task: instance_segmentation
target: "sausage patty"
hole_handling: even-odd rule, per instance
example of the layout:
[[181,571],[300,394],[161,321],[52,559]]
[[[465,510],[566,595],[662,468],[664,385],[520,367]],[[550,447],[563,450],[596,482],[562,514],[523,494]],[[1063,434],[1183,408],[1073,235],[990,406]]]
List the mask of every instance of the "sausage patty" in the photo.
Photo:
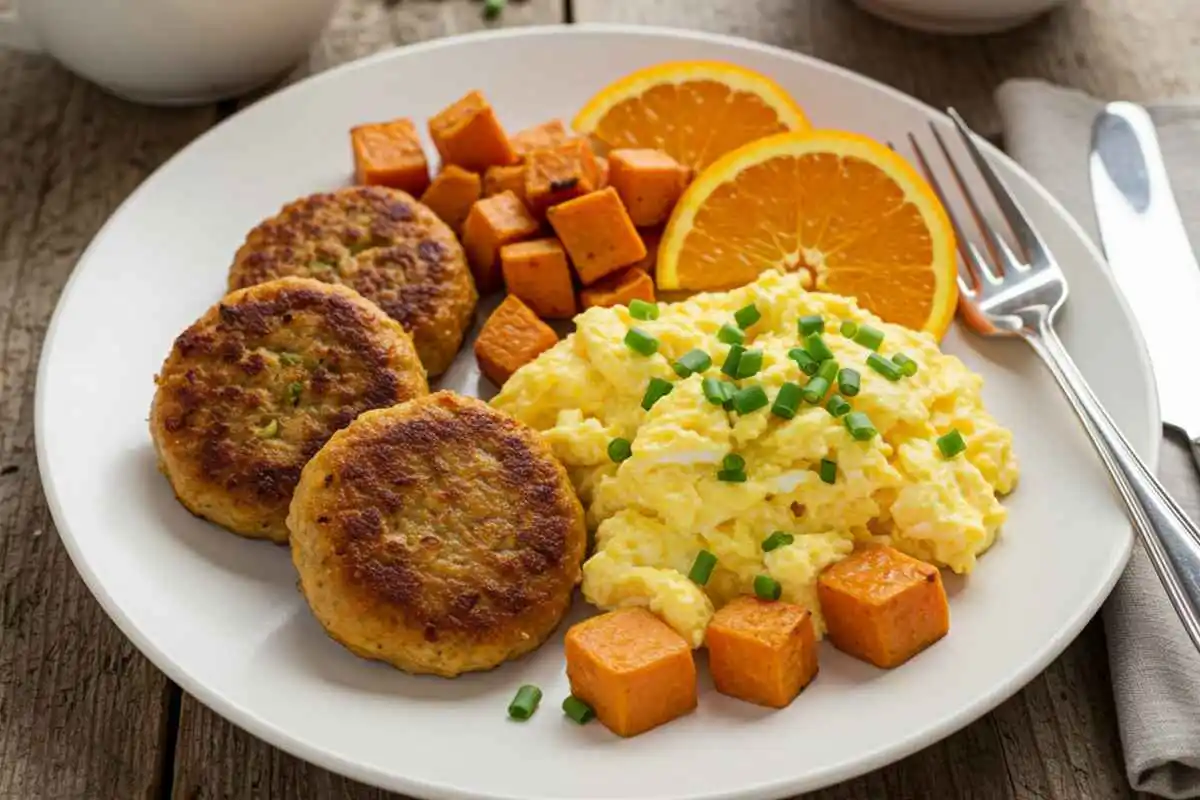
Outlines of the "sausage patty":
[[454,360],[473,318],[478,295],[462,249],[453,232],[429,209],[402,191],[376,186],[358,186],[298,199],[251,230],[235,257],[228,279],[230,291],[284,276],[301,276],[349,286],[382,308],[411,334],[421,359],[430,377],[442,374]]
[[438,392],[396,407],[369,412],[333,437],[304,469],[288,518],[292,554],[308,604],[329,635],[362,657],[385,661],[406,671],[451,677],[463,672],[489,669],[536,648],[556,627],[566,611],[579,578],[587,539],[583,511],[564,469],[535,431],[480,401],[448,392]]
[[229,294],[178,337],[156,380],[157,386],[149,424],[161,466],[180,501],[192,512],[245,536],[285,542],[287,508],[303,466],[335,432],[351,423],[361,412],[425,395],[428,391],[424,373],[408,334],[377,307],[348,288],[300,278],[283,278]]

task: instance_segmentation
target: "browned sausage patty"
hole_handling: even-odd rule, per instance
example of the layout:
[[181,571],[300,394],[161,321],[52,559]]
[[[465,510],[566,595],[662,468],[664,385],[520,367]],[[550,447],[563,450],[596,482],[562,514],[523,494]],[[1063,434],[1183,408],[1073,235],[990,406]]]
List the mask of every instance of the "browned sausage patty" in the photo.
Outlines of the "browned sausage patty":
[[360,656],[381,660],[408,671],[449,677],[468,671],[488,669],[536,648],[562,620],[580,576],[586,540],[583,511],[565,472],[536,431],[479,401],[445,391],[394,407],[366,413],[334,437],[305,467],[288,517],[292,554],[306,600],[329,635]]
[[229,294],[178,337],[156,380],[158,387],[151,411],[150,428],[162,468],[182,504],[194,513],[245,536],[285,542],[287,509],[303,466],[333,434],[368,409],[389,406],[428,393],[425,376],[407,332],[374,305],[347,288],[299,278],[285,278]]
[[462,249],[454,234],[432,211],[404,192],[377,186],[362,186],[311,195],[293,202],[252,230],[237,253],[229,275],[230,291],[284,276],[301,276],[349,286],[378,305],[409,332],[430,377],[442,374],[452,363],[471,324],[477,300],[476,290]]

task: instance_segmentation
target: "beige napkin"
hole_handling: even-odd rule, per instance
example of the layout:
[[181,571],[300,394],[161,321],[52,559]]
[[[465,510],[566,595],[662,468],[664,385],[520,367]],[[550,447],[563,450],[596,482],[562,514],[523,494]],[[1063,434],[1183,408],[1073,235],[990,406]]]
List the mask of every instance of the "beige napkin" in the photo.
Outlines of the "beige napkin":
[[[1200,798],[1200,658],[1175,615],[1141,546],[1135,543],[1132,560],[1103,609],[1115,699],[1129,780],[1134,788],[1170,798]],[[1087,95],[1036,81],[1009,81],[997,93],[1007,151],[1054,194],[1098,243],[1099,239],[1091,199],[1087,158],[1092,120],[1103,104]],[[1172,183],[1193,243],[1200,246],[1200,103],[1152,106]],[[1164,441],[1159,476],[1192,518],[1200,520],[1200,477],[1183,443],[1173,436]]]

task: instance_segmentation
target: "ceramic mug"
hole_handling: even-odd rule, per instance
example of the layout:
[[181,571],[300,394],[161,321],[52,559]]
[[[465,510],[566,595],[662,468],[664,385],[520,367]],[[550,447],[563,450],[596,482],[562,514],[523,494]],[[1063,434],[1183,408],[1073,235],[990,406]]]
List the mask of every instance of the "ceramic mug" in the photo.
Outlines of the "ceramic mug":
[[140,102],[164,105],[204,103],[241,94],[280,76],[304,56],[331,16],[336,0],[22,0],[14,10],[0,15],[0,45],[47,53],[72,71],[123,97]]

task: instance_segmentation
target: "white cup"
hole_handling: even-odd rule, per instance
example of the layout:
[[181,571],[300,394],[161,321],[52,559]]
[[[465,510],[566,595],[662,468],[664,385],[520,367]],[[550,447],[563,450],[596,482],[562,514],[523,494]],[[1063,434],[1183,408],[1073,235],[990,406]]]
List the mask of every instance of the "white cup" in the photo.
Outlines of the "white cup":
[[336,0],[22,0],[14,11],[0,14],[0,45],[47,53],[74,72],[127,99],[158,105],[180,105],[205,103],[242,94],[281,75],[304,56],[331,16]]

